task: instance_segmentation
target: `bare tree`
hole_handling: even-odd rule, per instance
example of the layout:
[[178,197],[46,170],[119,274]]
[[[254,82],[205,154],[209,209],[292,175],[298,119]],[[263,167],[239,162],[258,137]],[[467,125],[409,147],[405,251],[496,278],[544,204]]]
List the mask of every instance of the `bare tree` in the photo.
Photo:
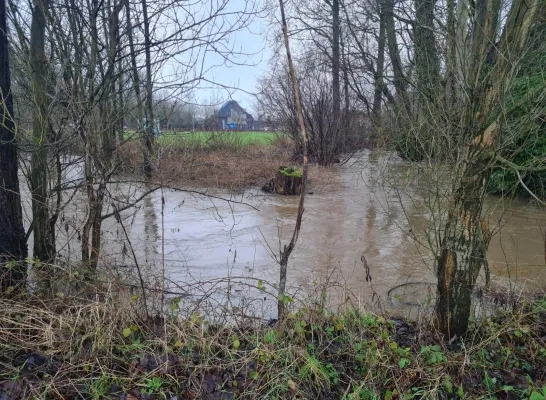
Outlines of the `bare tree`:
[[[538,10],[543,8],[539,0],[531,3],[515,0],[511,4],[502,33],[498,34],[501,9],[501,2],[481,0],[477,3],[474,18],[471,59],[467,93],[468,99],[461,115],[462,130],[460,134],[465,140],[466,147],[453,182],[448,214],[441,240],[441,250],[438,262],[438,291],[436,313],[439,328],[448,336],[460,335],[466,332],[470,316],[472,291],[479,273],[486,262],[486,253],[491,236],[490,231],[482,216],[484,199],[491,167],[498,159],[495,152],[504,118],[514,110],[504,108],[503,92],[513,84],[514,76],[526,47],[530,31],[535,23]],[[494,62],[490,57],[491,49],[497,53]],[[544,93],[545,87],[541,86],[538,93]]]
[[288,245],[285,245],[280,254],[280,276],[279,287],[278,310],[278,317],[281,321],[285,316],[286,283],[287,277],[288,260],[297,242],[300,232],[304,208],[308,169],[307,145],[308,140],[302,109],[296,73],[290,50],[288,31],[283,0],[279,0],[283,36],[289,70],[289,74],[293,92],[293,96],[303,145],[302,154],[303,152],[303,163],[302,184],[297,216],[296,223],[291,240]]

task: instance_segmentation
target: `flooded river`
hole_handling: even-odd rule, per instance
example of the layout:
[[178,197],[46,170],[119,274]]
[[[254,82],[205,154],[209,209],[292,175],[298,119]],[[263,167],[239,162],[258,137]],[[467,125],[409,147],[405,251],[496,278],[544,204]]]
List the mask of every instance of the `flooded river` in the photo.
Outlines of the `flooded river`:
[[[397,176],[403,176],[408,168],[405,163],[364,153],[342,166],[315,171],[315,175],[322,174],[307,197],[300,239],[289,263],[289,284],[293,291],[307,291],[317,284],[328,280],[338,288],[335,297],[344,298],[350,292],[354,301],[369,304],[376,302],[374,294],[387,303],[395,298],[411,303],[408,297],[417,296],[421,301],[427,292],[427,283],[434,283],[433,264],[423,227],[428,226],[431,216],[425,205],[429,193],[417,190],[408,198],[399,183],[386,185],[384,168],[388,161]],[[216,198],[207,198],[196,194],[165,189],[154,193],[144,199],[137,208],[123,212],[125,227],[139,263],[158,273],[164,265],[169,279],[182,285],[187,282],[207,282],[229,276],[253,276],[266,282],[277,283],[279,267],[275,259],[281,244],[287,243],[292,233],[297,210],[298,197],[267,195],[256,189],[235,195],[220,191],[213,195],[247,204],[229,202]],[[544,247],[545,211],[521,201],[501,201],[491,197],[486,204],[490,227],[496,230],[488,254],[493,284],[504,286],[513,285],[531,290],[543,286],[546,281]],[[104,221],[102,264],[107,265],[129,265],[134,264],[127,238],[114,217]],[[85,214],[85,200],[77,198],[65,213],[65,221],[70,221],[70,226],[63,225],[58,238],[58,250],[65,261],[78,261],[80,246],[77,240],[77,229]],[[137,197],[145,188],[126,183],[117,185],[112,190],[131,198]],[[76,169],[68,179],[82,173]],[[417,293],[410,293],[413,286]]]

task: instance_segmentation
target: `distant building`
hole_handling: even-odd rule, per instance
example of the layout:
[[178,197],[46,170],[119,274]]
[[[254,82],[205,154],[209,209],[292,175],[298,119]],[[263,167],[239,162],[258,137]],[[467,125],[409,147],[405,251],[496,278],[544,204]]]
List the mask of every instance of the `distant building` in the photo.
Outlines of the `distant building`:
[[254,130],[254,123],[255,121],[252,115],[239,105],[237,101],[231,100],[224,104],[218,112],[217,116],[219,123],[219,127],[223,130]]

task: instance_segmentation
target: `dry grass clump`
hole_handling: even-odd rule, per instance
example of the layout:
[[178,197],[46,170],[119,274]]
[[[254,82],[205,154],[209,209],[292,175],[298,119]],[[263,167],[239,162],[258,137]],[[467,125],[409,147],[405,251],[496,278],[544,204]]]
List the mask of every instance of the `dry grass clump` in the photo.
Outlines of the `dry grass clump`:
[[[166,145],[158,144],[154,179],[157,183],[190,187],[227,189],[235,191],[262,186],[275,176],[279,166],[294,165],[294,145],[291,139],[285,136],[280,136],[270,144],[249,144],[239,143],[236,138],[232,139],[216,139],[211,142],[192,141]],[[116,156],[120,163],[122,172],[133,175],[142,175],[142,162],[143,156],[141,144],[135,141],[130,141],[118,148]],[[326,190],[338,188],[339,183],[332,168],[314,166],[310,167],[310,190]]]
[[[289,164],[293,153],[293,147],[282,143],[271,145],[252,144],[241,146],[236,146],[229,143],[224,146],[217,145],[211,148],[190,144],[186,146],[159,146],[156,161],[157,167],[155,179],[164,183],[202,187],[216,187],[237,190],[249,187],[261,186],[274,176],[279,166]],[[140,143],[130,142],[123,145],[117,152],[122,164],[123,172],[137,174],[141,172],[142,153]]]
[[476,324],[469,336],[446,343],[427,322],[413,323],[349,309],[334,314],[320,307],[304,307],[290,314],[287,320],[273,325],[251,323],[249,319],[232,316],[230,325],[212,325],[198,312],[185,319],[179,317],[180,299],[172,299],[165,314],[145,318],[137,296],[120,289],[96,294],[91,301],[76,297],[60,297],[53,299],[0,299],[0,398],[5,399],[104,399],[355,399],[542,398],[546,389],[546,300],[525,304],[516,310],[500,313],[489,320]]

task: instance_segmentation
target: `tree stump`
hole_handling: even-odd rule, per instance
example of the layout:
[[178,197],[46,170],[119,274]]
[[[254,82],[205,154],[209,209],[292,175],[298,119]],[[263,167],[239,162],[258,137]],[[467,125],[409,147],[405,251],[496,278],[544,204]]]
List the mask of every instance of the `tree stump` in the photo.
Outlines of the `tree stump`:
[[277,172],[276,176],[263,186],[262,191],[284,195],[297,195],[301,194],[302,188],[302,171],[294,168],[281,166]]

